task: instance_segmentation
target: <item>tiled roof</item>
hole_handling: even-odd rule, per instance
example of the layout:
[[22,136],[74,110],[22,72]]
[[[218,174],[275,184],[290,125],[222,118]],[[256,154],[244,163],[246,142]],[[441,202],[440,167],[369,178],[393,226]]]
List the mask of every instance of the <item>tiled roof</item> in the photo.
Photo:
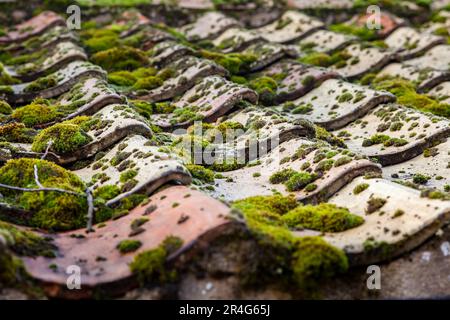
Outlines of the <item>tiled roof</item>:
[[[111,288],[113,295],[122,295],[139,285],[164,286],[178,270],[179,298],[194,287],[191,270],[199,267],[207,277],[215,278],[214,265],[222,263],[228,277],[238,278],[270,263],[301,280],[300,288],[310,280],[289,270],[293,257],[305,255],[310,238],[332,248],[350,266],[382,264],[393,284],[379,298],[407,298],[449,296],[448,288],[403,282],[400,270],[420,270],[419,252],[441,241],[436,232],[449,236],[450,206],[450,19],[449,1],[433,1],[431,8],[415,1],[394,2],[382,10],[378,31],[365,26],[373,19],[351,1],[286,1],[285,7],[274,1],[250,1],[245,5],[218,5],[213,1],[180,1],[174,11],[188,16],[188,20],[161,15],[156,22],[154,13],[163,2],[148,4],[145,10],[121,8],[99,18],[93,4],[102,5],[103,1],[78,1],[89,8],[90,20],[79,31],[66,29],[64,16],[48,10],[12,27],[3,26],[0,44],[0,254],[20,256],[28,273],[43,286],[48,297],[90,298],[96,290]],[[53,239],[51,250],[19,250],[15,244],[21,231],[29,237]],[[79,264],[85,277],[82,291],[66,290],[66,267]],[[329,284],[313,283],[327,297],[365,298],[366,290],[339,295]],[[448,255],[429,262],[436,278],[447,276],[442,265],[448,264]],[[281,283],[280,275],[272,274],[269,281]],[[268,257],[273,252],[280,252],[277,262]],[[310,219],[299,215],[309,209]],[[358,278],[358,273],[350,268],[349,275]],[[260,280],[257,290],[268,284]],[[314,249],[321,264],[320,249]],[[296,297],[288,287],[284,293]]]

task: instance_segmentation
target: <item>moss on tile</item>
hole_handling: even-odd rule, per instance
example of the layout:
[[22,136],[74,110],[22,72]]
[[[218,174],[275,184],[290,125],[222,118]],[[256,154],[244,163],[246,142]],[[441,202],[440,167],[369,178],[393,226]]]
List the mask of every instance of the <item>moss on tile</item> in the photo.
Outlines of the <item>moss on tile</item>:
[[76,195],[52,191],[28,192],[13,190],[4,187],[0,187],[0,192],[4,197],[4,201],[24,210],[31,214],[27,218],[11,213],[1,213],[1,219],[16,223],[48,230],[69,230],[83,227],[85,224],[87,208],[87,203],[84,194],[86,186],[76,175],[65,169],[53,163],[43,160],[22,158],[8,161],[0,170],[0,183],[10,186],[26,188],[38,188],[34,175],[34,166],[36,165],[40,183],[45,187],[54,188],[58,188],[75,192],[81,195]]

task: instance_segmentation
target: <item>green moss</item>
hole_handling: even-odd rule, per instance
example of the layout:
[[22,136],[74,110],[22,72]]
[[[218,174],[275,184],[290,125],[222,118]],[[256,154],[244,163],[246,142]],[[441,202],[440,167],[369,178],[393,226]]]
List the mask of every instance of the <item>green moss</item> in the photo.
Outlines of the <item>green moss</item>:
[[159,72],[154,68],[150,67],[142,67],[132,71],[119,71],[113,72],[108,75],[108,82],[121,86],[128,87],[133,87],[134,90],[149,90],[155,88],[159,86],[168,78],[172,75],[170,69],[164,69]]
[[118,72],[113,72],[108,74],[108,82],[119,86],[132,86],[136,83],[137,79],[131,72],[127,71],[116,71]]
[[27,211],[31,216],[25,217],[11,213],[6,213],[0,214],[2,219],[29,226],[53,230],[67,230],[84,227],[87,208],[86,198],[84,197],[85,185],[78,177],[69,171],[50,162],[42,160],[22,158],[8,161],[0,170],[0,183],[12,186],[28,188],[38,188],[34,178],[34,166],[36,164],[40,183],[45,187],[58,188],[72,191],[80,194],[80,196],[58,192],[51,191],[29,192],[18,191],[0,187],[0,192],[4,197],[4,201]]
[[176,107],[172,104],[168,102],[163,102],[151,103],[146,101],[140,100],[131,100],[130,102],[129,100],[131,107],[132,107],[140,114],[148,119],[151,119],[151,115],[156,114],[168,114],[172,113],[175,109]]
[[295,170],[288,168],[287,168],[280,171],[276,172],[271,175],[269,179],[270,183],[274,184],[278,184],[287,182],[296,172]]
[[450,200],[450,195],[447,193],[445,193],[435,189],[426,189],[421,191],[421,197],[425,197],[431,199],[435,199],[446,200],[446,201]]
[[310,104],[305,104],[298,106],[294,108],[291,112],[293,114],[306,114],[312,111],[313,109],[312,105]]
[[344,165],[352,161],[352,158],[348,156],[344,156],[339,158],[334,162],[334,166],[337,167]]
[[247,79],[245,77],[241,76],[238,76],[234,75],[236,76],[231,76],[231,81],[235,82],[235,83],[243,85],[247,85],[248,83]]
[[338,97],[338,102],[341,103],[347,102],[353,99],[353,95],[349,92],[346,92],[342,94]]
[[30,104],[16,109],[13,112],[11,116],[13,118],[24,123],[28,127],[30,127],[41,124],[48,123],[54,120],[58,117],[58,113],[56,107],[50,105],[45,101],[41,99],[37,99]]
[[[397,96],[397,102],[402,105],[441,116],[450,117],[450,104],[442,103],[424,94],[417,93],[415,84],[402,78],[398,78],[385,76],[374,79],[372,83],[373,88],[377,90],[386,90]],[[427,73],[427,69],[422,76],[426,79]]]
[[358,37],[363,40],[368,41],[377,39],[377,31],[374,29],[369,29],[364,26],[363,27],[359,27],[354,25],[340,23],[342,24],[335,24],[330,26],[329,29],[336,32],[354,35]]
[[318,126],[319,125],[314,125],[315,135],[317,139],[325,141],[332,145],[345,148],[346,146],[342,139],[337,137],[322,127]]
[[83,41],[83,44],[86,48],[91,54],[97,52],[107,50],[119,46],[120,42],[119,38],[119,34],[116,30],[106,29],[90,28],[92,29],[84,29],[81,33],[81,37]]
[[399,147],[408,144],[408,141],[404,139],[396,138],[391,138],[390,136],[381,134],[376,134],[369,138],[363,140],[362,145],[364,147],[368,147],[374,145],[381,144],[381,143],[386,147],[394,146]]
[[351,55],[344,50],[329,55],[325,53],[315,52],[311,52],[304,56],[299,59],[300,62],[307,64],[324,67],[336,66],[337,67],[341,66],[345,66],[347,60],[351,58]]
[[359,216],[351,214],[347,208],[337,207],[335,204],[323,203],[316,206],[310,205],[300,206],[290,211],[280,218],[291,228],[305,228],[325,232],[341,232],[361,225],[365,220]]
[[0,282],[2,286],[9,287],[13,287],[18,285],[23,279],[26,273],[21,260],[8,252],[2,248],[0,248]]
[[120,182],[122,182],[122,183],[134,178],[137,174],[139,172],[135,171],[137,170],[131,169],[126,171],[122,173],[121,172],[120,178]]
[[248,72],[250,69],[250,65],[258,59],[255,55],[242,53],[232,53],[226,54],[204,50],[200,50],[200,55],[205,58],[215,61],[218,64],[222,66],[226,69],[233,75]]
[[285,183],[286,187],[289,192],[298,191],[302,189],[307,185],[312,182],[317,178],[317,175],[306,172],[298,172],[291,176],[287,182]]
[[273,79],[271,77],[263,76],[250,81],[249,86],[258,93],[260,101],[264,104],[268,105],[269,104],[273,104],[275,99],[278,86],[277,82]]
[[377,74],[375,73],[366,73],[359,81],[359,83],[363,85],[370,85],[375,78],[377,77]]
[[92,62],[99,65],[103,68],[109,72],[125,70],[133,70],[139,68],[148,64],[149,62],[148,58],[144,52],[138,49],[125,46],[120,47],[116,47],[103,51],[95,53],[91,58]]
[[0,114],[5,114],[7,115],[12,113],[13,111],[13,109],[11,107],[6,101],[0,100]]
[[189,164],[190,165],[186,165],[186,167],[194,178],[198,179],[207,183],[213,183],[214,181],[214,177],[215,173],[211,170],[199,165]]
[[158,77],[152,76],[151,76],[137,80],[133,87],[134,90],[150,90],[158,87],[162,85],[163,84],[163,80]]
[[[280,195],[271,196],[257,196],[233,202],[232,208],[245,217],[246,223],[252,234],[258,241],[263,257],[260,262],[255,276],[259,284],[261,279],[269,275],[276,277],[283,277],[290,286],[293,282],[303,289],[313,289],[318,281],[325,279],[346,271],[348,267],[347,258],[342,251],[330,245],[319,237],[308,237],[298,238],[294,237],[282,217],[291,210],[295,209],[298,205],[293,197],[284,197]],[[251,263],[255,263],[254,258]]]
[[49,76],[39,78],[36,80],[30,83],[24,88],[24,92],[28,93],[33,92],[37,92],[54,87],[59,83],[54,75],[47,75]]
[[336,162],[332,159],[325,159],[327,160],[323,160],[318,163],[314,171],[317,172],[325,172],[331,169],[333,165]]
[[371,197],[367,202],[367,206],[366,211],[367,214],[370,214],[378,210],[386,204],[387,200],[382,198],[375,197]]
[[189,106],[187,107],[174,109],[173,113],[175,117],[170,120],[171,125],[172,124],[177,124],[187,122],[192,122],[201,120],[205,117],[204,116],[198,112],[199,108],[195,106]]
[[21,143],[31,143],[36,135],[36,131],[34,129],[26,128],[24,124],[16,122],[12,122],[4,125],[0,125],[0,141],[14,142]]
[[168,267],[166,263],[166,258],[177,250],[182,246],[182,240],[179,238],[170,236],[165,239],[161,245],[154,249],[143,252],[136,256],[130,266],[131,270],[141,285],[144,285],[148,283],[166,283],[175,281],[177,276],[176,271]]
[[413,177],[413,182],[419,184],[426,184],[430,178],[431,177],[421,174],[415,174]]
[[7,94],[11,95],[14,94],[14,91],[11,86],[0,85],[0,94]]
[[0,234],[6,241],[6,246],[10,249],[16,254],[24,256],[30,256],[34,257],[37,256],[54,257],[54,251],[56,248],[48,239],[38,235],[31,231],[21,230],[11,224],[1,221],[0,222]]
[[318,186],[316,184],[312,183],[309,184],[303,189],[307,192],[311,192],[317,189]]
[[332,246],[320,237],[304,237],[299,240],[292,258],[292,265],[293,277],[298,285],[304,289],[314,289],[318,282],[327,279],[332,279],[335,275],[343,273],[347,271],[349,266],[347,258],[344,252]]
[[8,74],[4,68],[2,63],[0,63],[0,86],[6,86],[20,83],[21,82],[17,79]]
[[226,172],[236,170],[245,166],[245,164],[244,163],[240,163],[234,159],[232,160],[227,159],[225,160],[213,163],[210,167],[210,169],[219,172]]
[[78,149],[92,140],[79,125],[64,122],[62,123],[56,124],[41,131],[36,137],[32,145],[32,150],[35,152],[44,152],[46,149],[50,140],[52,141],[51,150],[59,154],[64,154],[76,151]]
[[366,183],[360,183],[362,184],[358,184],[353,190],[353,194],[357,195],[366,190],[370,185]]
[[116,247],[119,251],[123,254],[135,251],[141,247],[142,245],[141,241],[137,240],[126,239],[119,242]]
[[405,214],[405,212],[403,210],[399,209],[395,211],[392,217],[392,219],[398,218],[399,217]]
[[114,198],[120,194],[120,188],[116,185],[106,185],[99,187],[94,191],[93,196],[96,198],[101,198],[105,200],[109,200]]

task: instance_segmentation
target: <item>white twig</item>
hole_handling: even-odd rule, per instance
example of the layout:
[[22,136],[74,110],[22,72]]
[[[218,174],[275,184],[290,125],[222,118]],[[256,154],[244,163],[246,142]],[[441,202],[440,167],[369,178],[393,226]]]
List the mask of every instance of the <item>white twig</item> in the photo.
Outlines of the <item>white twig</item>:
[[[3,188],[20,191],[27,192],[38,192],[45,191],[52,192],[50,191],[71,194],[77,196],[86,197],[88,206],[87,219],[87,231],[89,232],[93,231],[92,224],[93,226],[94,212],[94,201],[92,192],[89,187],[85,189],[85,194],[78,193],[73,191],[57,188],[51,188],[45,187],[40,183],[38,173],[38,169],[37,165],[34,165],[34,176],[35,182],[38,188],[27,188],[12,186],[0,183],[0,187]],[[4,197],[0,193],[0,198]]]
[[61,189],[57,188],[49,188],[45,187],[39,188],[26,188],[18,187],[2,184],[0,182],[0,187],[8,189],[26,192],[31,192],[52,191],[56,192],[67,193],[78,196],[85,196],[82,194],[78,193],[68,190]]
[[34,165],[34,176],[36,185],[40,188],[44,188],[43,186],[40,182],[38,176],[38,170],[37,165]]
[[93,231],[92,227],[93,221],[94,205],[92,192],[90,188],[88,187],[85,192],[86,192],[87,204],[88,204],[87,223],[87,231],[89,232]]
[[48,154],[49,150],[53,143],[53,140],[49,140],[47,143],[47,146],[45,151],[41,158],[41,159],[45,159]]

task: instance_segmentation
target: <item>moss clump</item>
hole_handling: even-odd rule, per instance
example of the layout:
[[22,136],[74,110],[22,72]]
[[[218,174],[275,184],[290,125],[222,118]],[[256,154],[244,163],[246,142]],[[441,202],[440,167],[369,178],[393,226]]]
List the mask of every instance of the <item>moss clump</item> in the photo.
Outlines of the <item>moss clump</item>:
[[275,242],[281,245],[287,245],[290,249],[292,237],[290,232],[286,227],[284,222],[279,218],[284,214],[298,206],[298,204],[294,197],[284,197],[280,195],[274,195],[272,196],[257,196],[248,198],[234,202],[232,207],[238,210],[243,214],[249,228],[253,232],[258,236],[262,236],[264,242],[272,243]]
[[136,83],[137,79],[131,72],[127,71],[119,71],[108,74],[108,82],[109,82],[116,85],[123,86],[132,86]]
[[170,102],[165,102],[151,103],[146,101],[140,100],[131,100],[130,103],[131,107],[134,109],[141,115],[148,119],[151,119],[152,114],[169,114],[173,112],[176,108],[174,105],[169,103]]
[[149,63],[148,57],[146,56],[145,52],[135,48],[124,46],[120,47],[116,47],[103,51],[95,53],[91,58],[92,62],[99,65],[103,68],[109,72],[125,70],[133,70],[146,65]]
[[337,167],[344,165],[352,161],[352,158],[348,156],[344,156],[339,158],[334,162],[334,166]]
[[11,86],[8,86],[0,85],[0,94],[5,94],[10,95],[14,94],[14,91]]
[[365,220],[361,217],[350,213],[348,209],[336,206],[335,204],[323,203],[316,206],[310,205],[300,206],[290,211],[280,218],[291,228],[305,228],[325,232],[341,232],[361,225]]
[[314,126],[315,134],[315,135],[317,139],[325,141],[332,145],[340,147],[346,148],[346,146],[342,139],[337,137],[328,131],[324,128],[317,125]]
[[299,61],[303,63],[317,66],[326,67],[334,66],[338,67],[342,67],[346,65],[346,61],[352,57],[344,50],[343,51],[337,52],[331,55],[325,54],[327,53],[312,52],[300,58]]
[[291,176],[287,182],[285,184],[288,191],[291,192],[298,191],[302,189],[307,185],[314,181],[317,177],[317,175],[313,173],[303,172],[298,172]]
[[316,184],[312,183],[309,184],[303,189],[307,192],[311,192],[317,189],[318,186]]
[[106,185],[99,187],[95,190],[93,194],[95,198],[100,198],[104,200],[109,200],[114,198],[120,194],[120,188],[116,185]]
[[9,104],[6,101],[0,100],[0,114],[4,114],[8,115],[12,113],[13,111],[13,110]]
[[365,183],[360,183],[362,184],[358,184],[353,190],[353,194],[357,195],[366,190],[369,186],[369,184]]
[[303,104],[294,108],[291,112],[293,114],[306,114],[312,111],[313,109],[312,105],[310,104]]
[[211,170],[199,165],[190,164],[185,167],[189,170],[189,171],[193,177],[207,183],[213,183],[214,179],[215,173]]
[[[397,96],[397,102],[402,105],[441,116],[450,117],[450,105],[445,103],[440,102],[427,95],[417,93],[415,84],[402,78],[398,78],[385,76],[377,78],[372,81],[372,87],[377,90],[386,90]],[[426,70],[422,76],[427,79]]]
[[296,208],[298,204],[293,197],[284,197],[280,195],[273,196],[258,196],[245,199],[234,202],[232,207],[243,215],[250,230],[257,239],[263,253],[258,265],[256,277],[260,280],[262,274],[266,276],[283,277],[289,284],[293,282],[303,289],[310,290],[314,288],[318,281],[325,279],[346,271],[348,267],[348,262],[344,252],[330,245],[319,237],[308,237],[298,238],[294,237],[283,219],[283,215]]
[[234,159],[230,160],[228,159],[224,159],[226,160],[216,162],[209,166],[211,170],[219,172],[226,172],[236,170],[245,166],[245,164],[244,163],[240,163],[236,160]]
[[359,27],[354,25],[339,23],[341,24],[336,24],[332,25],[329,27],[331,31],[336,31],[334,32],[349,34],[354,35],[358,37],[363,40],[367,41],[376,40],[378,36],[376,30],[366,28],[365,25],[361,27]]
[[134,90],[150,90],[158,87],[162,85],[163,84],[163,80],[158,77],[152,76],[151,76],[137,80],[133,87]]
[[3,64],[0,63],[0,86],[6,86],[20,83],[21,82],[17,79],[9,75],[4,69]]
[[244,73],[250,71],[250,65],[257,60],[256,56],[252,54],[240,53],[232,53],[226,54],[204,50],[200,50],[200,55],[205,58],[215,61],[218,64],[222,66],[226,69],[233,75]]
[[296,172],[295,170],[288,168],[286,168],[271,175],[269,179],[270,183],[274,184],[278,184],[287,182]]
[[176,271],[169,268],[166,264],[166,260],[169,255],[173,253],[181,247],[183,242],[180,238],[169,236],[163,242],[160,246],[154,249],[143,252],[136,256],[130,265],[130,269],[137,278],[141,285],[149,283],[162,283],[173,282],[177,276]]
[[170,121],[171,124],[177,124],[187,122],[201,121],[204,117],[199,111],[199,108],[196,106],[189,106],[182,108],[178,108],[173,111],[174,116]]
[[23,123],[12,122],[4,125],[0,125],[0,141],[14,142],[21,143],[31,143],[36,135],[36,131],[34,129],[26,128]]
[[135,251],[141,247],[142,245],[141,241],[135,240],[127,239],[119,242],[116,247],[119,251],[123,254]]
[[52,191],[26,192],[0,187],[0,192],[4,197],[4,201],[24,210],[30,213],[30,216],[25,217],[12,214],[0,214],[2,219],[29,226],[53,230],[67,230],[79,228],[85,225],[85,218],[87,210],[87,203],[84,196],[85,185],[78,177],[69,171],[50,162],[42,160],[22,158],[8,161],[0,170],[0,183],[11,186],[34,189],[39,187],[35,182],[34,173],[34,167],[36,164],[40,183],[45,187],[54,188],[58,188],[75,192],[81,195],[76,195]]
[[403,210],[399,209],[397,210],[396,210],[392,216],[392,220],[393,219],[397,218],[405,214],[405,212]]
[[49,102],[43,99],[37,99],[30,104],[19,108],[14,110],[11,116],[12,118],[22,122],[28,127],[30,127],[41,124],[48,123],[56,119],[59,115],[55,106],[49,106]]
[[334,161],[333,159],[327,159],[319,162],[314,170],[316,172],[325,172],[329,170],[333,167]]
[[24,268],[21,260],[13,255],[9,251],[5,250],[1,244],[0,246],[0,282],[1,286],[10,287],[18,286],[17,285],[22,279],[22,278],[26,276],[26,272]]
[[386,199],[376,197],[372,197],[367,201],[367,205],[366,212],[368,214],[370,214],[378,210],[382,207],[384,206],[387,201]]
[[408,142],[408,141],[404,139],[398,138],[391,138],[390,136],[382,134],[376,134],[369,138],[363,140],[362,145],[364,147],[368,147],[373,145],[382,144],[386,147],[394,146],[397,147],[403,146],[409,143]]
[[275,99],[278,86],[277,82],[273,79],[271,77],[263,76],[250,81],[249,86],[258,93],[259,99],[263,104],[268,105],[273,104]]
[[172,75],[171,69],[164,69],[159,72],[155,68],[149,67],[142,67],[132,71],[118,71],[108,74],[108,82],[121,86],[126,87],[132,87],[133,90],[150,90],[160,86],[166,79],[171,77]]
[[428,176],[421,174],[415,174],[413,177],[413,182],[419,184],[426,184],[431,178]]
[[24,92],[30,93],[31,92],[38,92],[56,86],[58,82],[55,76],[53,75],[49,75],[45,77],[42,77],[30,83],[24,88]]
[[132,179],[137,176],[138,172],[136,170],[132,169],[126,171],[122,173],[121,172],[120,178],[120,182],[126,182],[131,179]]
[[7,247],[15,253],[19,255],[30,256],[37,256],[54,257],[54,253],[55,247],[47,238],[44,238],[30,231],[21,230],[17,228],[11,224],[1,221],[0,222],[0,234],[6,241]]
[[83,41],[83,44],[91,54],[97,52],[102,51],[116,47],[120,44],[119,35],[118,30],[104,29],[100,29],[95,28],[86,30],[81,33],[81,37]]
[[347,271],[349,266],[347,258],[344,252],[332,246],[320,237],[305,237],[300,239],[292,256],[292,265],[293,277],[299,286],[304,289],[313,289],[320,280],[332,278],[337,274],[343,273]]
[[81,127],[82,126],[65,122],[56,124],[41,131],[36,137],[32,145],[32,150],[35,152],[44,152],[46,149],[50,140],[52,141],[51,150],[59,154],[63,154],[72,152],[78,149],[82,146],[90,142],[93,139],[87,135]]

